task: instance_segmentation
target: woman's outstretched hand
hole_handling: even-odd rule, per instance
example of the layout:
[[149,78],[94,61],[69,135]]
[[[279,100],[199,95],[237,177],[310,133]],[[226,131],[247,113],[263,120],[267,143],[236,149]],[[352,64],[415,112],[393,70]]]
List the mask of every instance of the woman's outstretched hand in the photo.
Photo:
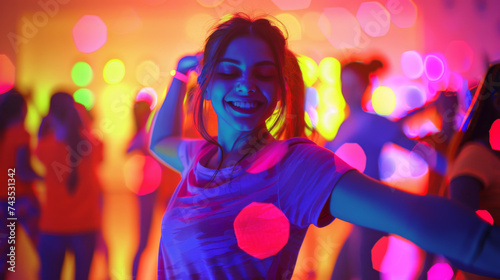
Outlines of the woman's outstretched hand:
[[191,71],[196,71],[198,74],[200,69],[199,70],[200,63],[203,57],[203,53],[196,53],[198,54],[184,56],[179,60],[176,71],[177,71],[183,74],[186,74]]

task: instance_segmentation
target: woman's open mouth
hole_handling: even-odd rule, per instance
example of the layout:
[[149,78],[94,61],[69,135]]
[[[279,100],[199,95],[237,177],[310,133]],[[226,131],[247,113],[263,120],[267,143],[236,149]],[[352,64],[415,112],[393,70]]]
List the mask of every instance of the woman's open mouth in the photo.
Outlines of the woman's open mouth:
[[262,103],[257,101],[227,101],[231,108],[237,112],[245,114],[252,114],[258,111]]

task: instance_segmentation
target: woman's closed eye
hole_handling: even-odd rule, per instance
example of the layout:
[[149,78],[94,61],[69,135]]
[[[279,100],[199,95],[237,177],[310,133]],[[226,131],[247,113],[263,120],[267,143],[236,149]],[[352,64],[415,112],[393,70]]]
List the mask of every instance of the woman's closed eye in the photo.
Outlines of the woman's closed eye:
[[239,76],[239,73],[236,71],[217,71],[216,74],[220,77],[226,79],[231,79],[235,78]]
[[277,75],[276,71],[274,67],[262,67],[264,68],[259,68],[254,71],[254,76],[258,79],[265,81],[270,81],[275,79]]

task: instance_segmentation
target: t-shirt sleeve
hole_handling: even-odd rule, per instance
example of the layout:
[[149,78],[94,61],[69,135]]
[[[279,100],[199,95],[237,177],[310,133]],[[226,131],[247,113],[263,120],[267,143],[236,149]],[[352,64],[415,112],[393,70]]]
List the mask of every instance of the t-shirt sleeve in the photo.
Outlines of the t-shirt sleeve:
[[490,151],[484,145],[477,143],[471,143],[464,146],[457,157],[449,173],[450,180],[457,177],[464,176],[469,176],[477,178],[483,183],[485,187],[491,185],[492,181],[491,175],[496,173],[498,167],[493,164],[494,160]]
[[288,152],[282,162],[280,168],[278,184],[279,205],[291,223],[302,227],[313,224],[319,227],[328,225],[335,218],[329,214],[328,207],[324,207],[327,202],[336,184],[345,172],[354,169],[346,163],[332,152],[311,142],[304,142],[290,145]]
[[183,172],[188,169],[192,162],[203,146],[203,145],[207,143],[207,141],[200,139],[184,139],[186,140],[182,140],[178,147],[178,155],[183,167]]

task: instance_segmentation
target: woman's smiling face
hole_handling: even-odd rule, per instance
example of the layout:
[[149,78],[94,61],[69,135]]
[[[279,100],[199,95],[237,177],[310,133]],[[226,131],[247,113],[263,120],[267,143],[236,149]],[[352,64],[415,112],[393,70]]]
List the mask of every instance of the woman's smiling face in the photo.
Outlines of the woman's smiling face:
[[213,76],[207,89],[206,99],[210,100],[218,118],[219,132],[226,128],[242,132],[251,131],[265,124],[266,119],[270,117],[276,106],[278,98],[279,86],[278,67],[271,50],[267,43],[254,36],[245,36],[237,38],[230,42],[220,60],[216,63]]

